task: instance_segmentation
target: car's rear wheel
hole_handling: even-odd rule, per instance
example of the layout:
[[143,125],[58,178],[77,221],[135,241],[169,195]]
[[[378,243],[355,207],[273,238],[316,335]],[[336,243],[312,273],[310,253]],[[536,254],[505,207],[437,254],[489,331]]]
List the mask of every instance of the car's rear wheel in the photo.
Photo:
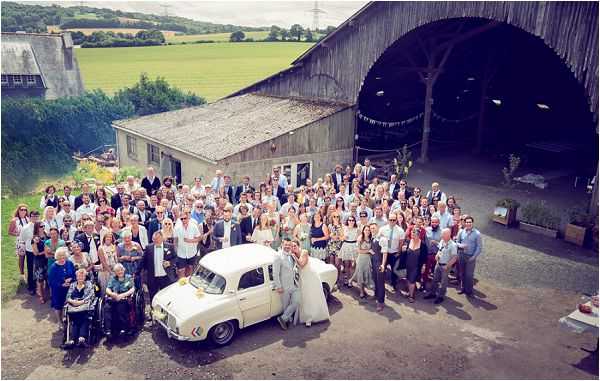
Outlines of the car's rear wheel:
[[322,283],[323,292],[326,300],[328,303],[330,298],[331,292],[329,286],[327,283]]
[[237,324],[233,321],[227,321],[218,324],[212,327],[207,335],[212,343],[218,346],[224,346],[230,344],[235,336],[237,329]]

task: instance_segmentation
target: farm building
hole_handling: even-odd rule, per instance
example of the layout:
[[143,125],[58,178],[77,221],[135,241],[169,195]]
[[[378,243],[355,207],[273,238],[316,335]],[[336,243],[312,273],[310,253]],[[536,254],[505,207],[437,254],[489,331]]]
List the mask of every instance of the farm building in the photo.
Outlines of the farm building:
[[305,183],[305,179],[329,171],[333,162],[352,162],[354,135],[347,133],[347,128],[353,128],[354,110],[350,105],[340,102],[315,101],[250,94],[220,100],[208,105],[113,122],[116,131],[119,162],[119,166],[155,167],[162,176],[171,175],[180,182],[191,183],[196,175],[206,179],[212,178],[216,169],[222,169],[236,180],[248,174],[254,182],[262,179],[275,166],[280,166],[283,173],[288,175],[291,184],[296,186]]
[[20,96],[29,97],[42,97],[48,99],[54,99],[67,96],[76,96],[84,93],[84,87],[78,65],[73,50],[73,45],[70,33],[56,34],[2,33],[1,38],[1,87],[3,96],[16,97]]
[[[359,156],[383,150],[394,150],[406,144],[417,150],[420,161],[440,160],[460,152],[472,152],[474,160],[496,161],[505,166],[508,154],[518,154],[531,172],[562,179],[563,183],[590,185],[598,170],[598,4],[593,2],[424,2],[380,2],[369,3],[295,60],[291,67],[230,95],[227,99],[234,101],[244,95],[278,97],[291,101],[338,102],[352,106],[343,112],[355,114],[345,118],[340,139],[353,146],[344,147],[349,153],[354,146]],[[313,147],[289,137],[294,151],[313,156]],[[277,164],[264,146],[252,159]],[[337,162],[347,164],[349,160],[334,160],[322,171],[315,166],[312,175],[319,178]],[[597,208],[598,192],[595,180],[592,206]],[[158,127],[147,123],[145,135]],[[224,121],[222,125],[225,135],[230,127]],[[277,119],[284,116],[270,115]]]

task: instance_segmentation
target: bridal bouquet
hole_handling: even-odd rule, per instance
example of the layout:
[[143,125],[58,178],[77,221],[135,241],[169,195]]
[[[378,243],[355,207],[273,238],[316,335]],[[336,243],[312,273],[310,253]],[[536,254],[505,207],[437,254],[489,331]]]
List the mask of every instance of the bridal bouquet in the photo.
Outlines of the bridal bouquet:
[[300,232],[299,237],[300,240],[303,241],[307,239],[308,239],[308,234],[305,232]]

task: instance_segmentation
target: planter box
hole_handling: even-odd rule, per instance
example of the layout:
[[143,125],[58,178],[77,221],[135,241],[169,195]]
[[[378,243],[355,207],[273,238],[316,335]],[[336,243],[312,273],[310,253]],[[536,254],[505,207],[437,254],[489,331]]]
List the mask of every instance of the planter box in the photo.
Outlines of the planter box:
[[553,238],[556,238],[558,232],[559,231],[535,225],[530,224],[520,221],[519,224],[519,229],[533,233],[542,235]]
[[571,224],[567,224],[566,227],[564,240],[571,243],[575,244],[579,246],[583,246],[585,241],[588,229],[580,226]]
[[504,225],[508,227],[516,223],[517,208],[506,208],[497,206],[494,211],[492,218],[493,221]]

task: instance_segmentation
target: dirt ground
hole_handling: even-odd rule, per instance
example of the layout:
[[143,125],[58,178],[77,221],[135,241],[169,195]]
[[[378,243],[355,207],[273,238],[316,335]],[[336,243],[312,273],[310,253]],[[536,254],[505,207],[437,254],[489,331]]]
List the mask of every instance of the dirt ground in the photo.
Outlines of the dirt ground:
[[477,297],[470,300],[450,289],[447,300],[438,307],[420,298],[412,305],[403,297],[388,293],[388,306],[381,315],[374,311],[374,301],[361,302],[356,289],[335,292],[330,304],[331,322],[312,325],[311,329],[297,325],[284,333],[273,319],[242,331],[230,346],[216,349],[205,343],[183,343],[168,339],[160,328],[152,328],[148,322],[137,338],[109,345],[105,340],[95,347],[67,352],[60,349],[61,336],[49,316],[48,306],[41,306],[32,298],[24,294],[5,304],[2,310],[2,379],[9,379],[101,379],[134,378],[181,379],[202,378],[217,379],[230,378],[259,379],[263,378],[400,379],[412,378],[431,379],[488,379],[598,379],[597,358],[581,350],[581,346],[593,348],[597,339],[588,333],[580,335],[561,329],[557,320],[574,309],[579,297],[574,292],[526,288],[509,288],[483,281],[477,284]]

